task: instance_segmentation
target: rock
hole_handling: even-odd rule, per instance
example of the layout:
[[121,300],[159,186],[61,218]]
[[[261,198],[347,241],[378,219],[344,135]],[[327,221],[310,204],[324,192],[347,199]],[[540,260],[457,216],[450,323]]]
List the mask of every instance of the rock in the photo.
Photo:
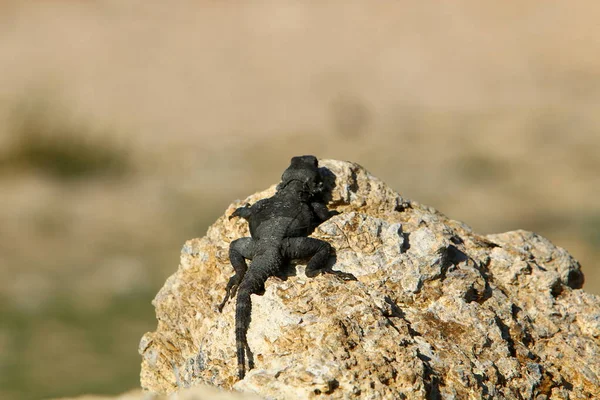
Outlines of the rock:
[[268,399],[300,399],[321,397],[378,399],[469,398],[579,399],[600,397],[600,298],[582,291],[583,279],[579,264],[567,252],[532,232],[519,231],[484,236],[430,208],[400,196],[357,164],[322,159],[322,167],[332,191],[329,207],[341,212],[317,228],[312,236],[328,241],[336,250],[333,269],[355,274],[357,281],[345,282],[327,273],[311,279],[304,275],[304,263],[291,266],[282,278],[269,278],[264,296],[252,295],[253,310],[248,339],[257,365],[238,383],[234,334],[234,302],[230,302],[219,315],[217,309],[232,271],[227,255],[230,241],[249,234],[245,220],[227,218],[236,207],[273,195],[276,186],[231,205],[201,239],[189,240],[183,247],[179,270],[169,278],[154,300],[158,322],[157,331],[144,335],[138,348],[142,357],[141,386],[151,392],[168,393],[202,383],[256,394]]
[[[259,396],[246,393],[240,393],[228,391],[204,385],[200,385],[192,388],[186,388],[178,390],[177,396],[177,400],[260,400]],[[169,400],[173,400],[171,396],[149,393],[138,389],[114,396],[86,395],[74,397],[55,399],[56,400]]]

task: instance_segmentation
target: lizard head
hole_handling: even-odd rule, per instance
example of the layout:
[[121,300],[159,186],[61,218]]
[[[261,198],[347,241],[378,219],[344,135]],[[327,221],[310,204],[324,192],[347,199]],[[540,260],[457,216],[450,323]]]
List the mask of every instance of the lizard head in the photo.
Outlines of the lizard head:
[[289,166],[282,175],[282,179],[277,188],[277,190],[281,190],[287,187],[290,183],[295,182],[294,186],[301,184],[302,190],[307,192],[311,196],[320,193],[322,189],[322,180],[318,170],[318,161],[316,157],[311,155],[306,155],[302,156],[297,156],[292,158]]
[[305,155],[303,156],[298,156],[292,157],[290,164],[290,168],[294,167],[299,168],[318,169],[318,161],[316,157],[312,155]]

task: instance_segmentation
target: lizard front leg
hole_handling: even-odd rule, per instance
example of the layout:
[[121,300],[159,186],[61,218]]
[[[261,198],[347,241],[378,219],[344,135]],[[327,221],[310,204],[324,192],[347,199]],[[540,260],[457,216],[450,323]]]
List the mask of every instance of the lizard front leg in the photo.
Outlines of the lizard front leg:
[[250,204],[247,204],[243,206],[238,208],[229,216],[229,220],[230,220],[236,217],[240,217],[245,219],[248,220],[252,214],[252,208],[248,205]]
[[238,287],[245,275],[248,268],[246,261],[246,259],[251,260],[254,256],[256,245],[255,240],[249,237],[241,238],[234,241],[230,244],[229,253],[230,261],[234,269],[235,273],[229,280],[226,289],[226,294],[224,299],[218,307],[219,312],[222,312],[222,309],[230,298],[234,297]]
[[333,216],[339,214],[339,212],[334,210],[330,211],[324,203],[318,202],[313,202],[312,201],[311,206],[313,210],[319,219],[320,220],[318,224],[327,220]]

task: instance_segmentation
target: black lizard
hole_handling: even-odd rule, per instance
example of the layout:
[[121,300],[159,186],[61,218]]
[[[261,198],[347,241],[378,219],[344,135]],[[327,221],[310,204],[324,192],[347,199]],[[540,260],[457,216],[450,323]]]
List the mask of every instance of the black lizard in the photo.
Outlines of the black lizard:
[[[246,338],[251,316],[251,294],[264,292],[264,285],[269,276],[273,276],[292,259],[310,258],[306,268],[306,276],[313,277],[323,271],[331,252],[331,245],[324,241],[307,237],[316,226],[330,217],[330,213],[323,200],[323,182],[318,170],[318,162],[315,156],[292,157],[290,166],[285,170],[274,196],[259,201],[250,207],[246,205],[235,210],[229,218],[242,217],[248,221],[251,236],[235,240],[230,245],[229,251],[230,261],[235,271],[235,275],[231,277],[226,287],[226,295],[219,307],[220,312],[230,297],[237,293],[235,327],[239,380],[245,377],[245,357],[247,352],[249,368],[253,369],[253,360]],[[344,279],[353,279],[352,275],[337,271],[326,271],[340,275]],[[247,266],[246,259],[252,260],[251,266]]]

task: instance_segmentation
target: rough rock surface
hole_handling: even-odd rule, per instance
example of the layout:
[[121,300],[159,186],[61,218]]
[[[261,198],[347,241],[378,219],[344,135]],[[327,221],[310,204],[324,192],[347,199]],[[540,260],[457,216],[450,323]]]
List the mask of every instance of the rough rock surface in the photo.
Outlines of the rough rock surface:
[[305,277],[302,264],[291,266],[283,277],[269,279],[263,296],[252,295],[253,311],[248,338],[257,365],[243,381],[237,382],[234,331],[234,302],[229,303],[220,315],[216,309],[224,294],[224,288],[233,271],[228,259],[229,242],[248,234],[246,221],[226,219],[236,207],[273,195],[274,187],[231,205],[202,238],[188,241],[184,246],[178,271],[169,278],[154,300],[158,321],[157,331],[143,335],[139,350],[143,357],[141,379],[143,388],[155,392],[169,392],[202,383],[256,393],[268,399],[341,398],[388,399],[454,398],[565,399],[600,398],[600,298],[582,291],[583,277],[578,263],[564,250],[532,232],[518,231],[484,236],[476,234],[467,225],[447,218],[436,210],[403,198],[357,164],[321,159],[332,193],[329,207],[341,212],[317,228],[313,236],[330,242],[338,254],[330,260],[334,269],[352,273],[359,280],[347,283],[328,273],[312,279]]
[[[241,393],[229,391],[205,385],[201,385],[190,388],[183,388],[178,390],[176,400],[260,400],[259,396],[246,393]],[[92,395],[86,395],[74,397],[55,399],[56,400],[174,400],[172,396],[158,394],[145,392],[140,389],[114,396]]]

